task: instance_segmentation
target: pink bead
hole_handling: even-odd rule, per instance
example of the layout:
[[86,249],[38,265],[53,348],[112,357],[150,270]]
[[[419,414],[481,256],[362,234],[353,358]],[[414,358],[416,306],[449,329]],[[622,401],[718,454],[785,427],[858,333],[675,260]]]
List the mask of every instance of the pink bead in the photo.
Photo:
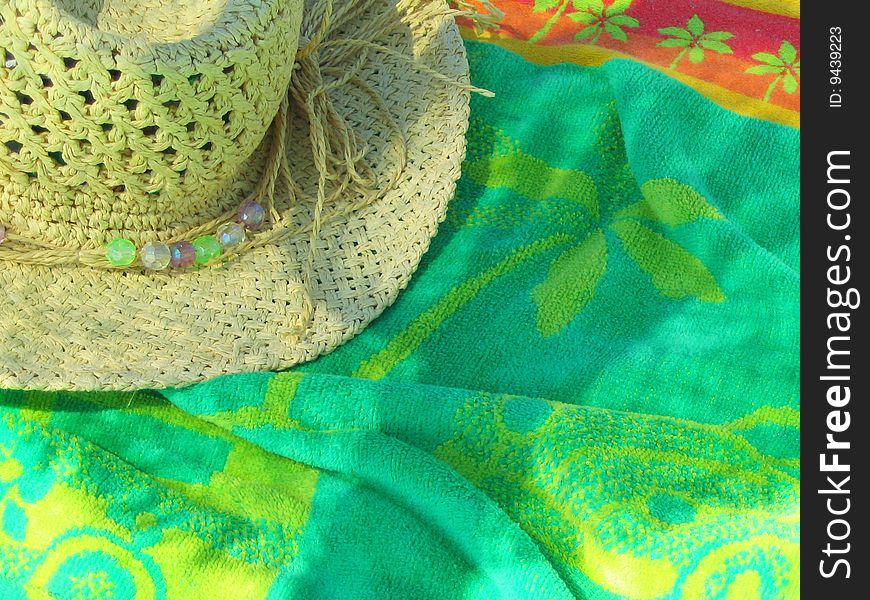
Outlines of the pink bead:
[[187,241],[182,241],[171,244],[170,248],[170,265],[174,268],[187,268],[194,264],[196,257],[196,251],[193,245]]
[[249,230],[255,230],[261,227],[265,219],[265,209],[257,202],[253,200],[249,200],[238,207],[237,216],[237,221]]

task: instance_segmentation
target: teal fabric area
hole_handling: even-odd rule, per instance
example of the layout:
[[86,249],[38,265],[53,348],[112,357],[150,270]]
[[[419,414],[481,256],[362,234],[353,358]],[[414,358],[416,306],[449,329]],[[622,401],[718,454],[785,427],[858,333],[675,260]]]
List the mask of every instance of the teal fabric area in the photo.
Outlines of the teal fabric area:
[[331,354],[285,373],[230,376],[182,389],[126,394],[0,393],[0,597],[17,599],[48,590],[58,598],[425,598],[767,600],[796,598],[799,590],[799,132],[727,112],[666,75],[631,61],[613,60],[600,67],[535,66],[496,46],[467,43],[474,84],[495,91],[496,98],[473,97],[467,156],[455,198],[417,273],[394,305],[354,339]]
[[[441,324],[405,360],[370,371],[395,379],[494,392],[520,393],[569,402],[721,423],[734,417],[736,407],[771,405],[798,409],[799,132],[789,128],[736,116],[659,73],[631,61],[611,61],[599,69],[562,65],[543,69],[489,44],[467,43],[475,72],[475,83],[497,92],[494,99],[474,97],[468,166],[516,140],[523,152],[555,168],[581,170],[593,179],[602,211],[599,219],[589,218],[573,202],[554,196],[532,201],[508,186],[485,186],[466,174],[447,219],[419,271],[398,303],[357,339],[302,370],[352,376],[441,298],[518,250],[560,233],[568,240],[530,251],[530,257],[484,288]],[[650,276],[630,258],[614,232],[604,226],[608,250],[606,272],[589,304],[558,334],[544,339],[535,325],[537,309],[531,291],[546,279],[549,268],[570,246],[613,219],[614,214],[642,197],[642,183],[667,178],[692,187],[723,215],[722,219],[699,219],[676,228],[656,227],[697,257],[711,271],[727,300],[721,303],[663,297],[650,282]]]

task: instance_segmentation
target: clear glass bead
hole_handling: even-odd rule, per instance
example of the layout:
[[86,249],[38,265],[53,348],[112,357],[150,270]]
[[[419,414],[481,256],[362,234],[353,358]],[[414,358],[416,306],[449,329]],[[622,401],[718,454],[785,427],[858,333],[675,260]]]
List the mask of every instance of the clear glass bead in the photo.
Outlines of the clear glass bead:
[[234,247],[244,241],[246,234],[245,229],[241,224],[234,222],[228,222],[220,227],[217,231],[217,238],[222,248],[227,249]]
[[148,242],[141,248],[141,259],[142,263],[147,269],[158,270],[166,269],[169,265],[171,260],[171,253],[168,245],[160,242]]

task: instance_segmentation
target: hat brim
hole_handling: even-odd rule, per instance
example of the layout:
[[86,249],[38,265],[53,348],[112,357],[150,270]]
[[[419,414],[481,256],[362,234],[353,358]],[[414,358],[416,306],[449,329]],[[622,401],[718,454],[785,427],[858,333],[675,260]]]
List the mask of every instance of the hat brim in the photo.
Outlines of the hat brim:
[[[86,267],[44,267],[0,262],[0,388],[115,390],[174,387],[230,373],[283,369],[327,353],[354,336],[391,304],[407,283],[443,219],[459,178],[469,111],[468,92],[439,80],[386,53],[372,52],[359,77],[378,93],[397,122],[406,130],[407,162],[398,184],[361,209],[326,220],[319,234],[310,290],[314,317],[302,335],[298,331],[303,302],[301,269],[309,254],[309,235],[303,232],[287,240],[252,249],[220,265],[174,273],[99,270]],[[376,42],[403,53],[412,54],[434,69],[457,81],[468,82],[468,67],[463,44],[452,16],[410,20],[395,12],[402,25]],[[394,160],[388,152],[377,152],[383,123],[376,110],[365,111],[366,95],[350,84],[329,92],[336,109],[375,150],[371,168],[387,179]],[[305,188],[312,188],[318,177],[311,161],[307,127],[295,125],[288,150],[295,179]],[[302,227],[311,219],[308,208],[287,212]],[[316,27],[317,16],[308,14],[303,29]]]

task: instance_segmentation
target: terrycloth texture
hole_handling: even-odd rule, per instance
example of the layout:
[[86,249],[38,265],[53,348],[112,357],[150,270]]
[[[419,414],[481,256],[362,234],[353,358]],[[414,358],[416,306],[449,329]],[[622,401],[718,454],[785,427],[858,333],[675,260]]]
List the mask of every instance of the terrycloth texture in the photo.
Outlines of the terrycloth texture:
[[354,341],[296,372],[228,377],[168,393],[106,394],[2,392],[0,428],[0,597],[14,599],[41,588],[60,598],[586,598],[591,600],[673,598],[796,598],[798,589],[799,492],[798,301],[798,131],[729,113],[670,78],[635,62],[613,61],[600,68],[534,66],[496,46],[468,43],[474,83],[497,92],[496,99],[473,99],[469,152],[457,197],[418,274],[396,304]]
[[504,15],[497,27],[483,31],[464,21],[463,37],[500,44],[537,63],[550,64],[566,61],[588,66],[597,65],[613,57],[631,57],[657,68],[689,85],[721,105],[739,113],[798,127],[800,115],[800,5],[799,0],[491,0]]

